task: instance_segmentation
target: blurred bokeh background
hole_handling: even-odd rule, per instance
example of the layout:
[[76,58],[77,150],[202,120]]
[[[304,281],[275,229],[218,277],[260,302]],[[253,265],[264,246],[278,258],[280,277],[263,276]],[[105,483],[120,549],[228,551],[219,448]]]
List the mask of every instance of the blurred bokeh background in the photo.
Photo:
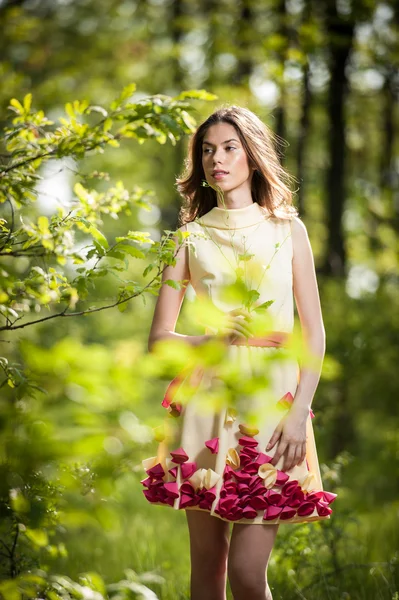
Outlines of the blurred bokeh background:
[[[201,89],[216,95],[216,100],[193,102],[197,124],[224,103],[248,106],[285,141],[280,148],[283,165],[298,179],[293,200],[308,230],[315,258],[327,338],[327,352],[321,380],[313,402],[315,433],[325,488],[338,494],[331,522],[281,527],[268,571],[274,598],[394,600],[399,594],[399,462],[398,359],[399,319],[398,273],[399,189],[398,99],[399,95],[399,4],[393,0],[203,0],[0,0],[0,119],[3,127],[11,120],[10,99],[32,94],[32,104],[54,121],[65,114],[65,103],[86,99],[92,105],[107,106],[129,83],[136,83],[133,101],[157,94],[176,96],[183,90]],[[105,597],[116,590],[104,587],[119,582],[122,596],[175,600],[189,597],[189,549],[185,515],[165,507],[148,505],[142,494],[141,458],[151,456],[157,446],[151,432],[162,420],[162,381],[150,382],[136,366],[145,354],[155,297],[133,300],[123,312],[113,308],[85,317],[51,320],[28,328],[1,333],[1,355],[33,373],[41,389],[35,396],[18,394],[2,378],[2,458],[1,596],[15,600],[22,597],[21,587],[10,582],[31,569],[72,579],[50,598],[90,596],[89,587]],[[147,189],[153,209],[139,208],[116,219],[105,217],[102,230],[110,239],[129,230],[149,232],[153,240],[160,240],[163,231],[176,228],[180,201],[174,181],[183,170],[188,135],[175,144],[148,139],[142,144],[133,139],[78,161],[69,158],[48,161],[41,167],[36,200],[19,210],[24,219],[50,218],[58,206],[69,207],[78,171],[108,172],[112,181]],[[111,275],[99,283],[102,297],[113,296],[117,283]],[[13,267],[22,279],[29,259],[19,259]],[[177,330],[185,332],[186,300]],[[6,167],[8,157],[2,145],[1,164]],[[9,218],[9,207],[2,205],[3,218]],[[140,269],[132,258],[131,273]],[[74,461],[67,460],[72,448]]]

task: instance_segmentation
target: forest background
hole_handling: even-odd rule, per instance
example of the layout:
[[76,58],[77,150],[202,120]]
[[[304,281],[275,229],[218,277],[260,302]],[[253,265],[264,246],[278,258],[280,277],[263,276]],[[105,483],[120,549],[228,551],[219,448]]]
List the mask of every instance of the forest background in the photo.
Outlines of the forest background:
[[[107,597],[181,599],[189,597],[189,557],[186,521],[180,512],[148,504],[142,493],[142,459],[156,451],[154,435],[164,416],[160,401],[169,375],[182,359],[178,353],[161,366],[148,360],[147,340],[160,274],[156,260],[172,261],[174,247],[166,233],[175,230],[180,202],[174,180],[182,171],[189,133],[215,108],[227,102],[249,107],[286,142],[280,153],[284,166],[299,180],[294,200],[309,233],[315,259],[327,337],[327,353],[313,405],[315,433],[325,488],[338,494],[331,522],[281,527],[268,572],[274,598],[399,600],[398,529],[399,437],[397,343],[399,338],[398,281],[399,182],[398,116],[399,74],[399,4],[374,0],[236,0],[103,0],[1,0],[0,5],[0,95],[2,136],[0,159],[0,290],[1,338],[0,595],[6,600],[30,597],[99,599]],[[177,330],[190,332],[186,298]]]

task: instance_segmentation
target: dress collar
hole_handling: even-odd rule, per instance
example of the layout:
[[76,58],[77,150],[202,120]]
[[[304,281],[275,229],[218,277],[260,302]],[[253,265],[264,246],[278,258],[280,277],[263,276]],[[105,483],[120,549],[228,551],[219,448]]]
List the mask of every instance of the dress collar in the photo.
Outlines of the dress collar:
[[219,229],[239,229],[252,226],[262,222],[272,216],[266,209],[260,206],[257,202],[253,202],[253,203],[245,207],[233,209],[214,207],[204,215],[196,220],[202,226],[213,227]]

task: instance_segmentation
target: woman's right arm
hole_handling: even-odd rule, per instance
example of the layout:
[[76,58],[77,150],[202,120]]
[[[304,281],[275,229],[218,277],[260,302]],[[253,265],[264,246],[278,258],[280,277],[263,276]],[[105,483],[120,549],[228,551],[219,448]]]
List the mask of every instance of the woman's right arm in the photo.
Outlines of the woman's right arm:
[[[166,339],[177,340],[188,343],[194,347],[216,338],[228,344],[236,337],[246,337],[251,334],[246,321],[249,317],[247,311],[240,309],[233,310],[226,314],[217,334],[187,335],[176,333],[175,328],[190,277],[188,258],[188,245],[183,243],[177,253],[175,266],[167,265],[163,271],[160,290],[156,304],[148,341],[148,348],[150,352],[157,341]],[[184,282],[179,290],[172,287],[164,282],[169,279]],[[176,235],[173,240],[178,243]],[[184,230],[184,225],[179,229]]]
[[[188,247],[184,242],[176,254],[176,262],[175,266],[167,265],[162,274],[162,282],[156,304],[152,323],[148,341],[148,348],[150,352],[157,341],[168,339],[175,340],[180,340],[194,346],[200,345],[216,336],[210,334],[202,335],[184,335],[175,332],[175,328],[190,277],[188,261]],[[165,280],[185,281],[180,290],[176,289],[165,283]],[[177,244],[177,235],[173,238]]]

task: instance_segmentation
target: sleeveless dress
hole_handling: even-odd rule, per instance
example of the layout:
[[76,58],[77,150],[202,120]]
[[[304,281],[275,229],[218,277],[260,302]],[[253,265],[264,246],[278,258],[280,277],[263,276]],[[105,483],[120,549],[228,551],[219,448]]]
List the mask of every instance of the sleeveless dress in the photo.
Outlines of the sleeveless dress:
[[[281,457],[275,466],[270,464],[279,442],[268,452],[266,448],[276,426],[289,409],[294,398],[300,376],[299,361],[285,353],[284,336],[288,339],[294,328],[294,311],[292,277],[292,261],[293,251],[290,219],[274,217],[256,202],[240,209],[212,208],[208,213],[179,228],[189,232],[188,254],[190,281],[197,297],[207,299],[216,310],[226,313],[238,307],[237,298],[225,292],[238,276],[245,276],[257,307],[266,311],[274,326],[266,337],[268,345],[253,345],[243,342],[226,346],[227,361],[247,382],[268,368],[269,385],[262,392],[246,393],[238,388],[234,402],[228,401],[217,409],[203,411],[207,398],[217,395],[225,380],[209,367],[196,368],[191,365],[168,385],[162,405],[166,409],[165,422],[176,422],[173,435],[159,440],[157,455],[143,460],[142,465],[146,475],[142,482],[144,496],[150,503],[169,506],[177,510],[201,510],[226,521],[250,524],[300,523],[329,519],[336,494],[323,490],[312,424],[314,413],[310,411],[306,425],[306,457],[301,463],[286,471],[282,470],[285,457]],[[259,416],[256,425],[248,422],[248,411]],[[212,326],[205,326],[205,332],[213,332]]]

